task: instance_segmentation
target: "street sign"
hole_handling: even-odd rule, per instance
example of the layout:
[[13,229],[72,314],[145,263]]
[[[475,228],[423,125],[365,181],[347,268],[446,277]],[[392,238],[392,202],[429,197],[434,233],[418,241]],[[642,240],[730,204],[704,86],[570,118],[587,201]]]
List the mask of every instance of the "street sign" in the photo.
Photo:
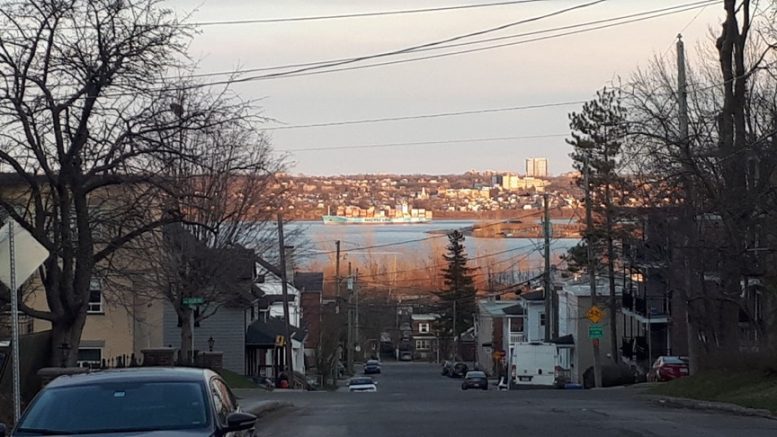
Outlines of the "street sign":
[[592,323],[596,324],[600,322],[604,317],[604,313],[600,308],[596,306],[592,306],[588,311],[586,314],[586,318],[588,318]]
[[277,337],[276,335],[275,346],[278,347],[284,347],[285,345],[285,337],[282,335],[278,335]]
[[192,307],[204,304],[204,298],[202,297],[184,297],[183,300],[183,304]]
[[594,324],[594,325],[589,326],[589,338],[594,339],[598,339],[603,337],[603,326],[599,325]]
[[[20,224],[13,222],[14,242],[15,285],[19,287],[28,279],[49,256],[48,250],[41,244],[27,231]],[[7,218],[6,224],[0,228],[0,281],[8,287],[12,287],[10,267],[11,262],[9,242],[9,231],[11,218]]]

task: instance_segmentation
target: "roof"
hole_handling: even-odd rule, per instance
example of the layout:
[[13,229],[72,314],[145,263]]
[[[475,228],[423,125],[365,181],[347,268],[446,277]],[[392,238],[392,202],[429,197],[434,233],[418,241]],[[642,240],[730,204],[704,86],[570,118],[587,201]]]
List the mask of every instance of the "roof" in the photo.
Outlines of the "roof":
[[140,368],[135,368],[115,369],[71,375],[65,375],[58,377],[48,384],[47,388],[61,387],[83,385],[89,385],[99,383],[119,382],[128,381],[164,381],[187,382],[201,382],[208,374],[213,372],[206,369],[190,368],[155,367],[144,367]]
[[[285,334],[285,324],[283,320],[279,318],[271,318],[266,321],[262,319],[257,320],[249,325],[246,333],[245,340],[246,346],[270,346],[275,345],[276,338]],[[304,332],[298,327],[291,325],[290,329],[293,333],[292,337],[296,340],[303,341],[305,336]]]
[[[260,283],[255,285],[264,293],[265,296],[273,296],[271,295],[281,296],[283,295],[282,284],[281,282],[266,282],[264,283]],[[287,284],[287,292],[289,295],[296,296],[299,292],[296,287],[292,286],[291,284]]]
[[320,293],[323,292],[324,274],[323,272],[295,272],[294,279],[294,284],[297,289],[304,292],[316,292]]
[[514,301],[500,301],[480,300],[478,306],[481,313],[488,315],[492,317],[502,317],[505,315],[503,309],[514,305],[518,302]]
[[502,311],[507,315],[524,315],[525,311],[522,305],[520,304],[515,304],[513,305],[502,309]]
[[544,301],[544,294],[543,290],[538,290],[526,293],[524,293],[520,294],[520,298],[529,301]]

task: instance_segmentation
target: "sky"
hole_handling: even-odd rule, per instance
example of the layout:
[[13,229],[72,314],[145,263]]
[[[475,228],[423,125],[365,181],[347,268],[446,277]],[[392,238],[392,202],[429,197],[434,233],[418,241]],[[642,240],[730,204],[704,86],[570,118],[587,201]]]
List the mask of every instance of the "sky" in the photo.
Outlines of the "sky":
[[[246,100],[258,100],[263,115],[269,119],[263,126],[276,152],[287,155],[291,174],[332,175],[367,173],[446,174],[491,170],[523,173],[526,157],[547,157],[552,175],[571,171],[570,148],[564,141],[568,131],[568,112],[580,109],[580,104],[531,109],[411,120],[296,129],[273,129],[278,127],[561,103],[591,99],[599,88],[619,80],[626,81],[640,68],[644,68],[658,55],[674,61],[676,34],[682,32],[692,62],[695,48],[713,44],[712,34],[718,31],[723,15],[722,0],[705,7],[636,23],[479,52],[406,63],[332,73],[249,81],[231,85],[233,91]],[[198,63],[198,74],[354,57],[401,49],[483,30],[585,4],[592,0],[549,0],[482,8],[412,14],[311,21],[217,25],[202,26],[191,42],[190,54]],[[327,15],[493,3],[497,0],[263,0],[171,0],[165,4],[192,22],[226,21]],[[690,3],[694,0],[611,0],[459,42],[547,29]],[[362,65],[483,46],[470,46],[390,57],[351,65]],[[413,145],[359,148],[347,147],[414,143]],[[531,38],[525,37],[499,43]]]

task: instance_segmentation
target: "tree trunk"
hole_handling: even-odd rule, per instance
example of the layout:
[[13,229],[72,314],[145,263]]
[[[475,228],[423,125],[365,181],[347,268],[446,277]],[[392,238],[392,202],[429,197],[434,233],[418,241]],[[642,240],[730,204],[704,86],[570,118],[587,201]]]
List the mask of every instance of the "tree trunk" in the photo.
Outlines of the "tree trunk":
[[74,367],[77,365],[78,351],[80,345],[82,332],[86,319],[86,311],[85,307],[81,314],[69,323],[63,320],[52,321],[52,335],[50,365],[54,367]]
[[193,331],[192,330],[191,319],[193,316],[193,312],[188,308],[183,310],[180,314],[181,321],[179,357],[180,364],[193,364],[193,352],[191,349]]

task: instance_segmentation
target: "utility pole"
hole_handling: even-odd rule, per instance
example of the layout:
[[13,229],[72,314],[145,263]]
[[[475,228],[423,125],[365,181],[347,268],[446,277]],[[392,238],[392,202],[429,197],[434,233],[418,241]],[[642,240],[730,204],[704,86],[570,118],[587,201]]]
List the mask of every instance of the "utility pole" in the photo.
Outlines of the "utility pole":
[[687,95],[686,66],[684,48],[684,44],[682,40],[682,35],[678,33],[677,50],[678,86],[679,125],[680,131],[680,140],[684,143],[688,141],[689,129]]
[[[359,294],[358,281],[359,271],[357,267],[355,274],[353,282],[353,286],[355,302],[355,342],[360,345],[362,345],[360,338],[360,330],[359,307]],[[362,354],[364,353],[362,349]]]
[[550,268],[550,237],[551,229],[549,213],[549,197],[547,193],[543,193],[544,218],[543,222],[544,236],[544,255],[545,269],[544,273],[545,309],[546,318],[545,323],[545,342],[550,341],[558,335],[558,323],[555,308],[553,295],[555,294],[552,288]]
[[[676,46],[677,54],[678,92],[678,104],[680,144],[687,147],[689,139],[689,125],[687,93],[686,64],[684,46],[682,35],[678,33]],[[689,246],[694,248],[698,243],[695,224],[690,231],[685,233],[683,255],[685,296],[686,301],[690,295],[693,281],[693,262]],[[698,369],[698,355],[694,350],[696,339],[694,334],[695,330],[690,317],[684,317],[688,336],[689,356],[689,374],[694,375]],[[685,222],[693,224],[695,200],[695,188],[690,177],[685,180],[687,193],[685,209]],[[652,354],[651,336],[648,332],[648,338],[649,360]],[[690,309],[686,307],[686,311],[690,313]]]
[[292,342],[290,324],[291,326],[290,316],[288,290],[286,264],[286,258],[283,228],[283,217],[282,213],[278,213],[277,219],[278,223],[279,251],[282,286],[283,303],[284,321],[285,319],[284,330],[285,354],[287,363],[289,386],[293,387],[294,378]]
[[335,298],[336,304],[336,313],[339,313],[341,301],[340,284],[341,281],[340,276],[340,239],[335,242],[336,246],[336,251],[335,274],[335,282],[336,294]]
[[353,284],[351,274],[351,264],[349,261],[348,270],[348,281],[347,290],[348,294],[347,299],[347,366],[349,374],[353,374],[353,357],[354,353],[353,334],[353,320],[352,297]]
[[[585,204],[586,208],[586,234],[587,256],[590,285],[590,289],[591,307],[596,306],[596,298],[597,294],[596,289],[596,271],[593,252],[591,234],[593,226],[590,186],[590,156],[587,156],[584,165]],[[599,339],[593,339],[592,342],[594,365],[595,387],[601,387],[602,381],[602,375]]]

